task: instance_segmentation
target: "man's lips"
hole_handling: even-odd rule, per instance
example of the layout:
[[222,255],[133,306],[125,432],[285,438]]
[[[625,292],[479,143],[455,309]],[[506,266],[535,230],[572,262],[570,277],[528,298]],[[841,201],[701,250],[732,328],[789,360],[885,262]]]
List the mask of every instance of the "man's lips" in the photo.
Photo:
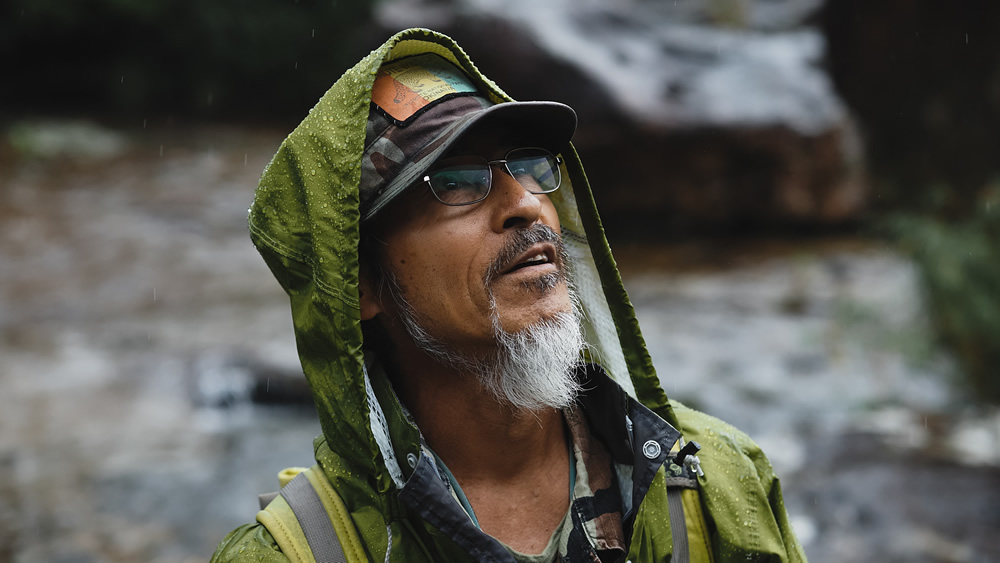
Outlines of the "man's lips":
[[553,270],[560,274],[565,266],[561,237],[550,227],[539,222],[527,228],[515,230],[499,251],[497,256],[484,273],[483,282],[487,286],[500,277],[514,274],[522,269],[527,273],[537,274],[546,270]]
[[501,269],[501,275],[506,275],[527,268],[547,265],[551,265],[555,266],[557,252],[555,247],[552,243],[542,242],[533,245],[513,259]]

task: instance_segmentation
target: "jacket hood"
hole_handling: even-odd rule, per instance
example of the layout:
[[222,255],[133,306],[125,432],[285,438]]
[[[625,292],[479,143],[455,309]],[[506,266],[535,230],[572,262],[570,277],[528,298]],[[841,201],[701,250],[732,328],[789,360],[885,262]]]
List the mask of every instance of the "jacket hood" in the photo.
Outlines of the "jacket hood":
[[[448,37],[429,30],[411,29],[398,33],[342,75],[282,144],[262,175],[248,216],[251,238],[290,299],[298,352],[315,401],[323,433],[317,441],[317,459],[349,508],[380,500],[360,497],[373,489],[381,495],[404,483],[412,470],[402,461],[419,450],[419,433],[408,420],[381,370],[367,369],[363,350],[358,288],[359,190],[362,157],[373,84],[382,63],[421,53],[436,53],[463,69],[486,95],[499,104],[513,100],[479,72],[462,49]],[[656,376],[602,228],[586,176],[572,144],[563,153],[565,186],[549,195],[558,210],[577,292],[582,306],[589,359],[603,366],[609,375],[630,394],[676,427],[676,422]],[[366,485],[352,486],[360,478]]]

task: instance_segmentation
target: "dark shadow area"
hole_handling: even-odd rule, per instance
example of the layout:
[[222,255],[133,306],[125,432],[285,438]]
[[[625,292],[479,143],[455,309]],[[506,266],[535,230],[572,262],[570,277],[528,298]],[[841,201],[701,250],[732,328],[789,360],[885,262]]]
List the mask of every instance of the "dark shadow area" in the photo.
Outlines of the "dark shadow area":
[[0,7],[0,50],[9,55],[4,81],[9,85],[0,92],[0,104],[15,116],[29,112],[45,115],[93,115],[122,119],[170,116],[188,118],[253,122],[300,118],[332,83],[332,76],[354,63],[360,56],[358,32],[371,20],[371,0],[214,0],[197,2],[86,0],[79,2],[13,0]]

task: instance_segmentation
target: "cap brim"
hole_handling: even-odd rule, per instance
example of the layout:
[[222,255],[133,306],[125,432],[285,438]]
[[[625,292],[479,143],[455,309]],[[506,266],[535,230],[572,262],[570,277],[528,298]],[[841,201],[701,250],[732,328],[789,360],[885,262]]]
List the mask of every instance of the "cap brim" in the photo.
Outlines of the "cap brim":
[[470,115],[468,119],[446,144],[450,150],[470,135],[493,129],[504,133],[502,141],[517,146],[532,146],[544,148],[554,153],[558,153],[565,149],[575,132],[577,121],[576,113],[571,107],[557,102],[539,101],[530,102],[512,102],[495,105],[475,114]]
[[369,220],[422,176],[440,158],[452,149],[458,146],[471,135],[493,130],[499,131],[498,142],[510,143],[514,146],[528,146],[544,148],[553,153],[560,153],[568,146],[577,127],[577,115],[571,107],[562,103],[546,101],[501,103],[458,118],[454,126],[448,128],[447,137],[419,159],[427,165],[410,168],[389,182],[381,196],[363,216],[362,221]]

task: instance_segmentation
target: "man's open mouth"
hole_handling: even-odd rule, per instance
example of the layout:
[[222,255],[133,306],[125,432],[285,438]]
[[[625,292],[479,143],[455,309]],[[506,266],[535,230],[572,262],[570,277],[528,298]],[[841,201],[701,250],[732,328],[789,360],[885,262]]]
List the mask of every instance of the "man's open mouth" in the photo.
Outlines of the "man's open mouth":
[[521,270],[532,267],[555,263],[556,249],[551,243],[539,243],[532,246],[527,250],[511,261],[509,266],[502,271],[503,274],[509,274]]
[[560,235],[551,228],[539,223],[525,229],[516,230],[498,254],[496,259],[485,272],[483,279],[485,285],[489,285],[498,278],[511,274],[521,278],[520,282],[536,284],[540,280],[550,280],[545,284],[552,287],[559,279],[565,279],[566,258]]

